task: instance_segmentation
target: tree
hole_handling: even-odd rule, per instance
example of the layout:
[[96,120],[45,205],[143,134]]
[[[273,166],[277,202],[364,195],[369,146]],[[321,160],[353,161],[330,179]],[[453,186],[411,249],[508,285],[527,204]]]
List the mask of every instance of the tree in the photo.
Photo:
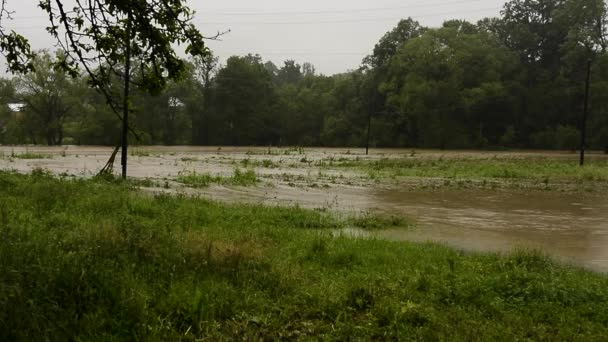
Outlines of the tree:
[[280,139],[280,125],[275,116],[276,93],[272,80],[259,55],[250,55],[242,57],[234,56],[229,58],[225,68],[219,70],[215,79],[213,93],[215,122],[214,122],[216,142],[239,146],[255,144],[267,145],[272,144],[278,144]]
[[[142,82],[135,85],[144,90],[156,94],[165,87],[169,79],[178,79],[186,71],[185,62],[174,49],[174,44],[186,44],[185,52],[193,56],[205,56],[208,52],[204,42],[204,38],[192,23],[193,12],[185,5],[185,0],[166,0],[160,1],[138,0],[76,0],[74,6],[66,10],[65,0],[40,0],[39,7],[49,16],[50,24],[47,29],[64,51],[63,58],[55,64],[75,77],[79,74],[79,67],[84,69],[89,77],[90,84],[104,94],[109,104],[117,114],[122,111],[122,174],[125,179],[127,175],[127,155],[130,103],[130,94],[132,63],[139,66],[138,71]],[[32,56],[27,39],[20,35],[0,30],[0,49],[7,58],[9,69],[18,72],[25,72],[33,69]],[[113,75],[122,75],[124,82],[121,96],[113,92],[112,81]],[[6,9],[6,0],[2,0],[1,15],[9,13]],[[118,104],[115,99],[122,99]]]
[[[397,53],[391,60],[389,71],[389,79],[380,86],[387,99],[387,105],[393,110],[402,114],[401,120],[409,143],[417,146],[445,148],[450,147],[470,147],[474,145],[485,145],[488,138],[497,143],[502,133],[499,128],[491,126],[500,123],[500,103],[505,101],[506,92],[502,82],[509,73],[513,63],[507,49],[486,32],[479,32],[470,25],[459,22],[448,22],[443,28],[429,30],[419,37],[408,41],[400,47]],[[490,126],[492,137],[486,136],[488,132],[486,126]]]
[[208,145],[210,141],[211,129],[211,122],[212,92],[213,78],[218,71],[219,63],[219,58],[215,57],[211,52],[203,57],[197,57],[192,60],[191,69],[194,77],[190,85],[194,91],[190,93],[190,96],[185,99],[187,109],[192,121],[192,140],[194,144],[203,144]]
[[13,80],[2,78],[0,78],[0,144],[3,144],[9,142],[11,138],[11,126],[14,126],[14,121],[13,112],[9,105],[9,104],[14,102],[16,98],[16,90],[15,83]]
[[301,80],[303,76],[302,71],[302,67],[293,60],[288,60],[284,62],[284,66],[278,71],[277,77],[277,81],[278,85],[287,84],[296,84]]
[[[32,62],[35,71],[21,76],[17,79],[18,99],[25,104],[25,111],[24,124],[34,143],[38,142],[38,137],[42,137],[49,146],[62,144],[64,136],[64,124],[67,117],[81,104],[79,93],[83,88],[77,85],[78,80],[69,78],[63,71],[53,68],[54,60],[48,52],[44,51],[36,56]],[[57,54],[56,58],[61,58],[61,54]]]
[[366,57],[362,63],[368,68],[377,68],[385,66],[395,54],[399,46],[411,39],[418,37],[424,33],[427,29],[411,18],[407,18],[400,21],[395,28],[385,34],[375,46],[372,55]]

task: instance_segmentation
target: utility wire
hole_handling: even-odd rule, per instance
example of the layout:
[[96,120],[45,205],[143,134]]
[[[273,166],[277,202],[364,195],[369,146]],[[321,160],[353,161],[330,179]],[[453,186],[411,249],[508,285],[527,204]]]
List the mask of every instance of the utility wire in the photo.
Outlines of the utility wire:
[[[236,21],[232,22],[212,21],[196,21],[195,24],[206,25],[284,25],[331,24],[333,24],[367,22],[378,22],[399,20],[404,18],[404,16],[397,17],[389,17],[367,18],[346,19],[328,20],[295,21],[267,22],[269,21],[245,22]],[[423,18],[440,17],[446,15],[462,14],[462,11],[452,11],[451,12],[447,12],[410,16],[414,19]],[[484,12],[501,9],[496,7],[491,7],[468,11],[467,14]]]
[[467,4],[483,2],[487,0],[456,0],[454,1],[446,1],[438,3],[418,3],[406,6],[388,7],[366,8],[355,9],[333,10],[303,11],[278,11],[260,12],[228,11],[223,10],[215,11],[211,9],[203,12],[206,13],[224,15],[247,16],[251,16],[294,15],[323,14],[335,14],[358,13],[363,13],[381,11],[388,11],[406,9],[414,9],[434,7],[445,7],[446,5],[461,4]]
[[[444,7],[449,5],[464,4],[479,3],[487,0],[455,0],[453,1],[447,1],[439,3],[418,3],[404,6],[388,7],[382,7],[359,9],[329,10],[307,11],[284,11],[254,12],[221,10],[217,11],[213,9],[199,11],[198,14],[206,14],[226,16],[269,16],[282,15],[280,16],[291,15],[330,14],[365,13],[383,11],[406,10],[437,7]],[[14,16],[12,20],[16,21],[34,19],[47,19],[47,17],[42,15],[35,16]],[[499,8],[491,8],[494,9],[501,9]]]

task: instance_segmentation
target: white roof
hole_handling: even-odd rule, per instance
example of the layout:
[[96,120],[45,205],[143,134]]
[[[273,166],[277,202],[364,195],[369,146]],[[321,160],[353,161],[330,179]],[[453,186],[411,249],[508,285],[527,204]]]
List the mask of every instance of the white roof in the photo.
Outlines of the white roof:
[[23,109],[26,105],[23,103],[9,103],[8,105],[11,111],[15,112],[19,112],[23,110]]

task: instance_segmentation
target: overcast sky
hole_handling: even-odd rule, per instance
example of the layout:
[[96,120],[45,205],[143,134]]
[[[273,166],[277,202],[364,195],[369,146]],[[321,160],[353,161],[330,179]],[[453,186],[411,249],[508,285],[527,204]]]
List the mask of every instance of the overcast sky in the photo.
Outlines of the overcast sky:
[[[189,0],[189,6],[198,12],[194,21],[205,35],[210,36],[219,31],[232,30],[219,41],[212,41],[207,44],[222,61],[232,55],[243,55],[249,53],[258,53],[266,60],[271,60],[280,66],[285,59],[294,59],[299,62],[312,62],[320,73],[333,74],[357,68],[364,56],[370,54],[374,45],[384,33],[393,28],[401,18],[413,17],[424,25],[434,27],[449,19],[465,19],[474,22],[482,18],[498,16],[505,0],[313,0],[301,1],[279,0]],[[13,22],[4,21],[4,25],[14,29],[29,38],[34,49],[53,48],[53,40],[43,29],[48,24],[43,12],[35,6],[39,0],[8,0],[9,9],[15,12]]]

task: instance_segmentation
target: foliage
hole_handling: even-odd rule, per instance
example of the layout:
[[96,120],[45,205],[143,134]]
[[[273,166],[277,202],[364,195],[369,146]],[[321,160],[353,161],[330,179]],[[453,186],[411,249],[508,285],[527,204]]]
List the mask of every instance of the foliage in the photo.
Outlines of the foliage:
[[[141,89],[133,96],[134,121],[143,143],[172,145],[177,144],[287,146],[365,146],[371,114],[370,146],[375,147],[464,148],[496,149],[511,148],[576,149],[580,147],[580,128],[587,61],[592,60],[591,96],[588,134],[589,148],[608,150],[608,55],[606,51],[607,13],[605,2],[597,0],[513,0],[506,3],[500,18],[487,18],[475,23],[450,19],[439,28],[427,28],[410,18],[404,19],[382,37],[358,70],[330,76],[316,74],[313,65],[289,59],[279,67],[257,55],[231,56],[222,67],[209,51],[178,67],[183,71],[178,79],[148,82],[147,76],[135,76],[136,83],[166,86],[166,90],[154,96]],[[115,127],[101,107],[103,102],[88,94],[73,96],[84,99],[82,109],[63,120],[65,137],[70,142],[88,144],[116,144]],[[31,136],[8,113],[0,114],[0,130],[7,141],[19,143],[32,142]],[[43,123],[31,123],[39,130]]]

